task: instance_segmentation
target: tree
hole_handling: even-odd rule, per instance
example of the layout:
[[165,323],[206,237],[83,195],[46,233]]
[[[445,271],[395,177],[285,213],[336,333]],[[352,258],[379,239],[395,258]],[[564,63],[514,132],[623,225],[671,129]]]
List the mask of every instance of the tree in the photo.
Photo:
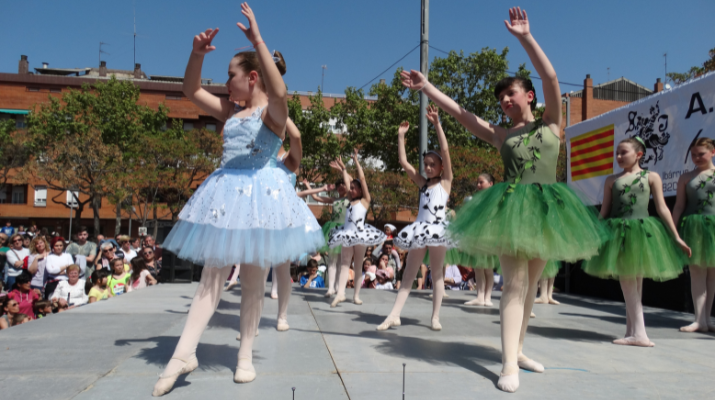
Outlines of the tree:
[[[32,151],[31,143],[28,142],[26,132],[16,129],[16,124],[14,120],[10,119],[0,121],[0,187],[4,186],[10,176],[11,172],[25,165],[30,158]],[[14,174],[13,178],[21,178]]]
[[709,58],[700,66],[693,66],[689,71],[684,73],[672,72],[666,74],[668,78],[670,78],[672,82],[676,84],[680,84],[704,74],[711,71],[715,71],[715,47],[708,52]]

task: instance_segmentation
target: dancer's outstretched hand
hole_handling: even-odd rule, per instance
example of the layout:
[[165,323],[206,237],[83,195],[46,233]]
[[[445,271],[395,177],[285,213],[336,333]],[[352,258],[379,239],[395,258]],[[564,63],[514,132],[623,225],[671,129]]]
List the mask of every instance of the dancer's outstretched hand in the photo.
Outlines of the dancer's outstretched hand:
[[356,147],[353,152],[353,153],[352,157],[355,162],[358,162],[358,150]]
[[255,16],[252,10],[246,2],[245,2],[241,4],[241,12],[248,20],[249,25],[247,29],[241,22],[237,23],[237,26],[241,29],[248,39],[254,46],[261,41],[261,36],[256,21]]
[[339,157],[335,160],[329,163],[329,166],[339,171],[343,171],[345,168],[345,167],[340,157]]
[[308,179],[303,179],[302,181],[303,185],[307,188],[305,189],[311,189],[311,187],[308,181],[306,180]]
[[511,33],[518,38],[525,37],[530,35],[530,28],[528,18],[526,11],[522,11],[520,7],[514,7],[509,10],[510,21],[504,21],[506,26],[510,33]]
[[216,47],[210,44],[220,29],[217,28],[213,29],[208,29],[200,34],[195,36],[193,42],[193,53],[200,55],[204,55],[216,49]]
[[403,122],[399,125],[398,134],[399,135],[404,137],[410,126],[409,122],[405,121],[406,122]]
[[401,72],[402,85],[412,90],[421,90],[428,83],[427,80],[421,72],[413,70],[408,71],[410,72],[404,71]]
[[690,247],[680,238],[679,237],[676,241],[678,245],[681,249],[688,257],[689,259],[692,255],[692,251]]
[[427,107],[426,114],[426,118],[434,125],[435,125],[440,122],[439,121],[439,110],[435,105],[431,105]]

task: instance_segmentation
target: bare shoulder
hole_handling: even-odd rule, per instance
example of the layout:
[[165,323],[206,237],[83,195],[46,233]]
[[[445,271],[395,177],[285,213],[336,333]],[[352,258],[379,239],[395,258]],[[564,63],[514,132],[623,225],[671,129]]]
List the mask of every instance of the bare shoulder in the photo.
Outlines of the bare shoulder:
[[654,183],[662,182],[660,175],[658,173],[650,171],[648,171],[648,178],[649,182]]
[[678,180],[678,185],[685,184],[694,178],[700,173],[697,169],[693,169],[695,170],[686,173],[680,176]]

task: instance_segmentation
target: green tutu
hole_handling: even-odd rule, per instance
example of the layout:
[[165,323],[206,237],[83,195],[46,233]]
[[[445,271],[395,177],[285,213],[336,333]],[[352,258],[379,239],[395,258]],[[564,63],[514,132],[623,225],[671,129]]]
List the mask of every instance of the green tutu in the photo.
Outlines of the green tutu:
[[471,254],[507,255],[523,259],[563,260],[573,262],[591,257],[597,254],[599,246],[609,238],[608,230],[599,219],[595,208],[585,206],[577,195],[563,183],[547,184],[522,184],[512,185],[502,182],[489,189],[476,193],[473,199],[464,205],[448,228],[459,245],[460,249]]
[[705,268],[715,268],[715,215],[707,215],[693,214],[682,218],[679,231],[682,240],[686,242],[692,251],[692,255],[686,264],[695,265]]
[[499,265],[499,261],[498,256],[481,254],[475,255],[470,254],[457,249],[451,249],[447,251],[445,258],[446,263],[452,265],[452,264],[475,269],[496,269]]
[[558,274],[559,271],[561,267],[561,262],[557,261],[548,261],[541,276],[541,279],[546,279],[555,278]]
[[326,253],[335,255],[336,254],[340,254],[342,246],[337,246],[331,249],[328,244],[329,235],[332,230],[343,225],[344,224],[340,222],[328,221],[322,226],[322,230],[325,240],[326,245],[317,251],[322,253]]
[[643,219],[629,219],[613,218],[606,221],[614,237],[601,247],[598,255],[583,263],[582,268],[587,274],[602,278],[632,278],[639,277],[650,278],[657,281],[665,281],[675,278],[682,273],[683,267],[688,262],[687,258],[671,237],[661,221],[655,217],[650,217]]

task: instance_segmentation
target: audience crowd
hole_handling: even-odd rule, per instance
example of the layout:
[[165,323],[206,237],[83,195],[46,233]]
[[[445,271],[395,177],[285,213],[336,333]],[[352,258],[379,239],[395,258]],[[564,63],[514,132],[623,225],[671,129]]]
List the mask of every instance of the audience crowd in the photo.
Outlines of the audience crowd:
[[161,267],[161,248],[157,247],[153,237],[133,238],[122,234],[115,239],[98,235],[91,241],[86,227],[81,227],[70,243],[60,235],[59,228],[52,232],[48,228],[39,229],[33,223],[27,231],[23,226],[14,227],[9,220],[0,230],[0,330],[99,301],[158,284]]

